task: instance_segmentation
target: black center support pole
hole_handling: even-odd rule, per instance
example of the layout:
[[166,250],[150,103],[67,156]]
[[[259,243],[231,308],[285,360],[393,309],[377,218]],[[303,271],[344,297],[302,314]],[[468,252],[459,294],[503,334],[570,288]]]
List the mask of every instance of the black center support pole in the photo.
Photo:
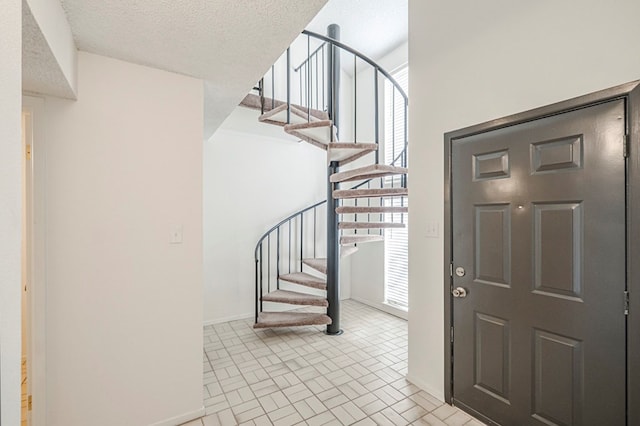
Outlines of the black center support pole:
[[[332,320],[332,324],[327,326],[326,335],[338,335],[343,333],[340,327],[340,263],[338,217],[336,210],[339,202],[333,196],[333,191],[339,186],[330,182],[330,176],[338,171],[338,161],[331,161],[328,167],[327,186],[327,287],[327,297],[328,303],[327,314]],[[328,114],[336,130],[335,134],[338,134],[339,122],[340,65],[340,49],[330,43],[328,47],[327,70],[327,102]],[[327,29],[327,37],[340,41],[340,27],[336,24],[330,24]],[[334,130],[331,130],[331,142],[334,142]]]
[[[340,49],[332,44],[328,44],[328,114],[336,129],[336,133],[339,134],[339,119],[340,115],[339,106],[340,82],[341,71],[340,64]],[[336,24],[330,24],[327,29],[327,36],[337,41],[340,41],[340,27]]]
[[[338,201],[333,196],[333,191],[337,188],[338,184],[331,183],[328,178],[327,209],[327,296],[328,303],[327,314],[332,320],[332,324],[328,325],[326,330],[326,334],[331,335],[336,335],[343,334],[340,325],[340,271],[339,264],[340,260],[339,245],[338,216],[336,209],[338,206]],[[333,161],[329,163],[328,172],[329,177],[338,170],[338,161]]]

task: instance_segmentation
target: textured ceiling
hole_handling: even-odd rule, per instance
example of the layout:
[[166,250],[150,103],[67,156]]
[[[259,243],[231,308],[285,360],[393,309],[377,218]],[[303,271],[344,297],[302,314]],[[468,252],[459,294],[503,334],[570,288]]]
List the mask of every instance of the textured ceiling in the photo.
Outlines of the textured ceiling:
[[325,0],[101,0],[62,0],[77,46],[81,50],[200,78],[206,80],[205,91],[205,123],[206,133],[218,126],[281,53],[325,4]]
[[74,99],[75,95],[53,54],[26,2],[23,2],[22,24],[23,28],[22,47],[22,87],[24,91],[32,93],[49,95],[64,98]]
[[329,24],[336,23],[341,27],[341,41],[375,60],[379,59],[387,53],[408,40],[408,0],[330,0],[306,28],[317,33],[326,34],[326,29]]

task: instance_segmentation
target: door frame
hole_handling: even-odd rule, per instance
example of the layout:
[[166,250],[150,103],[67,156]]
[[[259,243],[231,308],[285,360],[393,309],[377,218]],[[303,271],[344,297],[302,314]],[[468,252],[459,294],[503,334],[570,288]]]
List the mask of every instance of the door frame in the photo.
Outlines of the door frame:
[[30,196],[31,213],[26,216],[31,218],[30,228],[30,252],[26,255],[31,256],[28,305],[30,327],[27,348],[29,389],[33,399],[33,404],[30,416],[30,425],[37,426],[45,424],[46,408],[46,266],[46,197],[45,193],[46,171],[45,146],[44,142],[46,127],[44,114],[45,110],[45,98],[24,95],[22,99],[22,113],[28,115],[31,134],[30,142],[32,155],[30,188],[26,191]]
[[444,320],[445,401],[451,405],[454,393],[453,384],[452,330],[453,322],[453,299],[450,294],[453,287],[452,267],[453,263],[453,245],[451,201],[452,157],[451,150],[453,142],[458,139],[576,110],[617,99],[624,99],[626,108],[625,124],[628,137],[628,154],[626,164],[627,199],[626,212],[626,246],[627,250],[626,261],[627,288],[630,308],[626,326],[627,350],[627,424],[640,424],[640,406],[631,402],[640,401],[640,264],[629,259],[640,259],[640,80],[607,89],[535,109],[445,133],[444,140]]

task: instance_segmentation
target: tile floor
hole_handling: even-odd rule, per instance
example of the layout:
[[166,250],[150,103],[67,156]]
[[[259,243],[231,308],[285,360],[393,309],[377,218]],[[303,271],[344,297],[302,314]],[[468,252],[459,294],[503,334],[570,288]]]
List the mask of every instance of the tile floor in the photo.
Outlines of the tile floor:
[[322,331],[325,327],[311,327],[253,330],[251,320],[242,320],[204,327],[204,389],[206,416],[184,426],[245,425],[447,425],[479,426],[483,424],[455,408],[445,404],[409,383],[404,378],[407,371],[407,322],[403,320],[348,299],[342,306],[342,327],[345,333],[340,336],[326,336]]

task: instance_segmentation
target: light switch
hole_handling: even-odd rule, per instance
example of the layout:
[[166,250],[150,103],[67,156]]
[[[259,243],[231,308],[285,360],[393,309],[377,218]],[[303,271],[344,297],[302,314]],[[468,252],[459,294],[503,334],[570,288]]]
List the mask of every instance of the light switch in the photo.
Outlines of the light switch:
[[431,221],[426,223],[425,228],[426,226],[425,233],[425,237],[432,238],[438,238],[439,234],[439,223],[436,221]]
[[177,225],[172,228],[170,234],[170,238],[169,240],[170,244],[181,244],[183,241],[183,226],[181,225]]

